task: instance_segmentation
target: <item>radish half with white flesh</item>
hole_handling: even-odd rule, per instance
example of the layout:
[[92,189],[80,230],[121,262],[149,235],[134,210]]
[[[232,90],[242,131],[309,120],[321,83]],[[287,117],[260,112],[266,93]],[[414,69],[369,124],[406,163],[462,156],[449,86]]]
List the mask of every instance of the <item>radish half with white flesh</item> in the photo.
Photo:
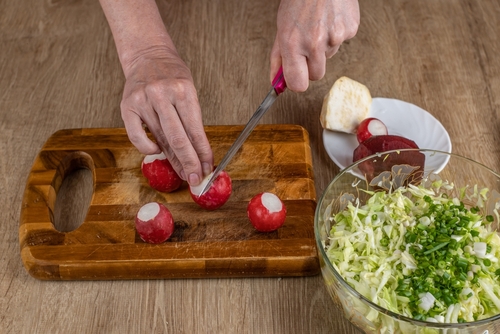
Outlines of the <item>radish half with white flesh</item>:
[[151,187],[156,190],[167,193],[177,190],[182,185],[182,180],[173,168],[163,152],[159,154],[149,155],[145,156],[141,165],[142,172]]
[[148,243],[158,244],[164,242],[171,236],[174,231],[174,220],[171,213],[165,205],[157,202],[151,202],[141,207],[136,216],[135,223],[136,230],[142,240]]
[[361,143],[367,139],[373,136],[382,135],[387,135],[388,133],[387,128],[384,123],[380,120],[376,118],[371,117],[365,119],[358,125],[356,133],[358,143]]
[[260,232],[271,232],[276,230],[284,224],[286,217],[286,208],[285,206],[279,197],[272,193],[264,192],[253,197],[249,203],[247,209],[247,214],[253,226]]
[[189,187],[191,196],[195,203],[207,210],[213,210],[217,209],[226,203],[230,196],[232,192],[232,183],[230,177],[226,171],[222,171],[214,181],[209,188],[202,196],[198,196],[207,183],[212,174],[210,174],[206,177],[203,180],[199,185]]

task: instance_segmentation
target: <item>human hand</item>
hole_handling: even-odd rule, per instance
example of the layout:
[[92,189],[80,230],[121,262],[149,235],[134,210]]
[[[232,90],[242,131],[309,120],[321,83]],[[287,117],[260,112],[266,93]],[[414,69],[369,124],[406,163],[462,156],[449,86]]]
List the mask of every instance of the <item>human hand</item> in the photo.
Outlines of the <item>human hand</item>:
[[326,70],[326,59],[330,58],[336,53],[343,42],[355,36],[360,22],[359,4],[357,0],[282,0],[278,9],[277,24],[277,33],[271,53],[271,71],[270,76],[271,82],[282,65],[287,86],[291,91],[302,92],[308,89],[309,80],[315,81],[324,77]]
[[[121,107],[121,113],[129,139],[142,154],[155,154],[163,151],[177,173],[191,185],[198,185],[204,176],[212,172],[213,160],[213,154],[203,127],[201,112],[191,73],[185,63],[181,60],[176,51],[168,48],[162,48],[145,51],[124,69],[126,80]],[[143,128],[144,123],[150,131],[157,142],[150,140]]]

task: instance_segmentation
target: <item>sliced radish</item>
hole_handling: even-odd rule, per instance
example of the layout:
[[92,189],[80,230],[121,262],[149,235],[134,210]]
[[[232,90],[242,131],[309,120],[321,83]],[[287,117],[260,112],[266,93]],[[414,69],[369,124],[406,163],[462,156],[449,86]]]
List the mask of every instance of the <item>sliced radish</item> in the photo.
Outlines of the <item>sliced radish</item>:
[[260,232],[271,232],[276,230],[284,224],[286,217],[286,208],[285,206],[279,197],[272,193],[264,192],[253,197],[249,203],[247,209],[247,214],[253,226]]
[[189,188],[191,196],[195,203],[207,210],[214,210],[220,207],[226,203],[230,196],[232,192],[232,183],[230,177],[226,171],[222,171],[215,180],[207,191],[201,196],[198,196],[207,183],[212,174],[206,176],[200,184],[196,186],[190,186]]
[[152,188],[161,192],[171,192],[176,190],[182,185],[182,180],[173,168],[163,152],[159,154],[149,155],[145,156],[141,165],[141,169],[143,174]]
[[151,202],[141,207],[135,218],[135,227],[141,239],[146,242],[156,244],[164,242],[171,236],[174,231],[174,221],[171,213],[164,204],[156,202]]
[[367,139],[373,136],[382,135],[387,135],[388,133],[387,128],[383,122],[376,118],[373,117],[364,119],[358,126],[356,133],[357,139],[360,144]]

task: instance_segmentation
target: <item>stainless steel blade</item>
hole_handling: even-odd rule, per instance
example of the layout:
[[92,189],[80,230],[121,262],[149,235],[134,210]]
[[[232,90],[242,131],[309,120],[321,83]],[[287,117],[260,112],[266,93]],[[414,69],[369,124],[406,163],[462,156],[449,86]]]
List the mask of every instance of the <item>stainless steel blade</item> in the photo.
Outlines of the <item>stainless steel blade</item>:
[[215,170],[212,174],[208,181],[203,188],[199,195],[200,196],[204,194],[210,187],[215,179],[217,178],[220,173],[227,165],[238,151],[247,138],[263,116],[267,112],[274,102],[278,96],[278,94],[275,90],[275,87],[273,87],[268,94],[256,111],[250,119],[245,127],[239,136],[233,144]]

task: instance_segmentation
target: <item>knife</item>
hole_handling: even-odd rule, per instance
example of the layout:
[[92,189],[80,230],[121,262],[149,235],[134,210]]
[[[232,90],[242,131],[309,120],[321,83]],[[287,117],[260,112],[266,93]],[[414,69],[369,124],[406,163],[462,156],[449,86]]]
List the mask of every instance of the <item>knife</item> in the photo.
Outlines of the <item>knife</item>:
[[214,181],[231,160],[263,116],[269,109],[280,94],[286,90],[286,83],[284,79],[282,66],[280,67],[272,83],[272,87],[271,89],[261,104],[250,119],[245,127],[232,145],[207,182],[198,196],[202,196],[210,187]]

